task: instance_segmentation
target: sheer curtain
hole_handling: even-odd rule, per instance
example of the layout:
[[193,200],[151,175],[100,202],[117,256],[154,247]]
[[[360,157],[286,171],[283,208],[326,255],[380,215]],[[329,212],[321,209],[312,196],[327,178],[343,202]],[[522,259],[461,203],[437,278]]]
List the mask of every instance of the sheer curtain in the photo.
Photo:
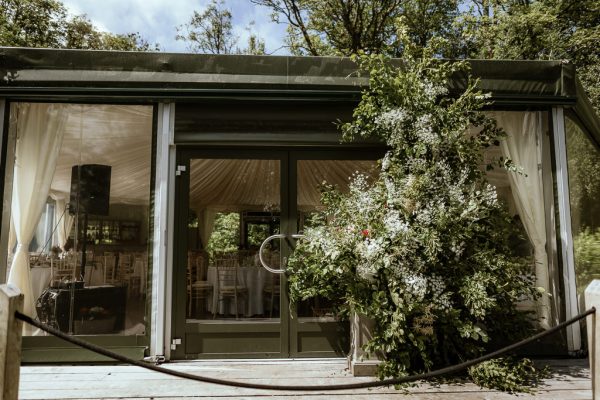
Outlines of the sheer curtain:
[[71,215],[67,209],[69,203],[65,195],[59,192],[51,192],[50,195],[53,200],[55,200],[54,219],[56,225],[55,238],[55,242],[60,248],[64,250],[64,246],[68,239],[75,219],[73,215]]
[[530,241],[534,249],[536,283],[538,287],[544,288],[545,292],[538,302],[537,309],[542,327],[549,327],[551,320],[551,314],[549,294],[549,274],[548,257],[546,249],[546,232],[542,172],[542,127],[539,112],[495,112],[494,116],[499,124],[507,133],[507,138],[501,142],[501,149],[503,156],[511,159],[515,164],[523,169],[523,174],[511,172],[508,175],[515,205]]
[[216,215],[216,211],[209,208],[205,208],[198,212],[197,213],[200,230],[200,236],[202,244],[202,248],[206,249],[214,228],[214,223]]
[[[18,104],[17,139],[15,154],[14,177],[11,209],[17,242],[17,248],[11,265],[8,282],[18,287],[24,295],[24,313],[31,316],[35,316],[35,309],[31,283],[28,248],[37,224],[47,200],[64,132],[64,128],[68,115],[66,111],[68,106],[56,104],[27,103],[29,104]],[[24,334],[28,334],[32,331],[24,323]]]

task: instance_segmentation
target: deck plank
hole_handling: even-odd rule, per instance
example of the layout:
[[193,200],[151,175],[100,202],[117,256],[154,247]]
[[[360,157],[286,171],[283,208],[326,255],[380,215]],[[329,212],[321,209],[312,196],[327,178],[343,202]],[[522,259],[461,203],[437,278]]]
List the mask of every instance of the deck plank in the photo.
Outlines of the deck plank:
[[[176,399],[285,399],[296,398],[321,400],[364,399],[397,399],[399,393],[403,393],[402,399],[463,400],[486,399],[493,400],[514,399],[514,395],[481,388],[471,383],[431,385],[425,382],[400,392],[389,387],[328,392],[287,392],[244,389],[192,381],[174,377],[132,366],[116,365],[77,365],[21,366],[20,399]],[[199,361],[163,364],[167,368],[204,376],[248,382],[275,384],[297,384],[318,385],[369,381],[373,378],[354,378],[347,369],[345,359],[326,360],[211,361]],[[543,360],[536,363],[551,366],[552,376],[544,381],[534,395],[520,394],[518,399],[592,399],[591,385],[587,360]]]

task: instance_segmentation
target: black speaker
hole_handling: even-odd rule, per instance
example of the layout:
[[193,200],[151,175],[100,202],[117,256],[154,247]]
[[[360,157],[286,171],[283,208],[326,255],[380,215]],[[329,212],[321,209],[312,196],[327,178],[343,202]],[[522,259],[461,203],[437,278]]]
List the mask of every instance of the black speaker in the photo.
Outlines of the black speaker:
[[79,213],[86,213],[96,215],[109,215],[109,209],[110,188],[111,176],[111,166],[92,164],[73,166],[72,169],[69,212],[74,215],[79,209]]

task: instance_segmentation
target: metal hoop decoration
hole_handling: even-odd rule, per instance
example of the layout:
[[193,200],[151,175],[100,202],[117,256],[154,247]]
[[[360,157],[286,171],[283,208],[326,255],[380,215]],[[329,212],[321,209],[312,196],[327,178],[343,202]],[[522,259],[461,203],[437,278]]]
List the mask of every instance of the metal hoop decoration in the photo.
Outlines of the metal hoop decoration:
[[284,238],[287,236],[283,234],[276,234],[271,236],[270,236],[264,240],[260,247],[259,252],[259,259],[262,266],[270,272],[274,273],[281,274],[285,273],[285,270],[281,269],[274,269],[267,265],[267,264],[263,257],[263,250],[270,241],[274,239],[279,239]]
[[264,240],[260,247],[259,252],[259,259],[261,264],[264,268],[270,272],[278,274],[284,274],[286,269],[276,269],[269,267],[263,257],[263,250],[270,241],[274,239],[281,239],[290,236],[295,239],[305,238],[305,235],[301,234],[294,234],[290,235],[280,234],[277,234],[270,236]]

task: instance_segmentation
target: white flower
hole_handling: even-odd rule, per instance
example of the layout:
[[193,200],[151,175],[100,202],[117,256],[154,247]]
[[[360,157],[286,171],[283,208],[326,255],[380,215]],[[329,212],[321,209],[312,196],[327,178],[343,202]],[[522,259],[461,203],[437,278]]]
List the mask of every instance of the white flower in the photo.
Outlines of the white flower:
[[403,220],[401,218],[399,211],[395,210],[390,210],[384,217],[384,223],[387,231],[392,239],[398,237],[399,235],[407,232],[409,228],[408,224]]
[[437,135],[433,132],[432,127],[431,115],[427,114],[421,116],[417,119],[416,124],[414,128],[420,140],[427,144],[433,144],[437,143],[439,139]]
[[382,162],[381,166],[383,171],[387,171],[390,168],[391,164],[391,154],[390,152],[386,152],[386,153],[383,159],[382,158]]

